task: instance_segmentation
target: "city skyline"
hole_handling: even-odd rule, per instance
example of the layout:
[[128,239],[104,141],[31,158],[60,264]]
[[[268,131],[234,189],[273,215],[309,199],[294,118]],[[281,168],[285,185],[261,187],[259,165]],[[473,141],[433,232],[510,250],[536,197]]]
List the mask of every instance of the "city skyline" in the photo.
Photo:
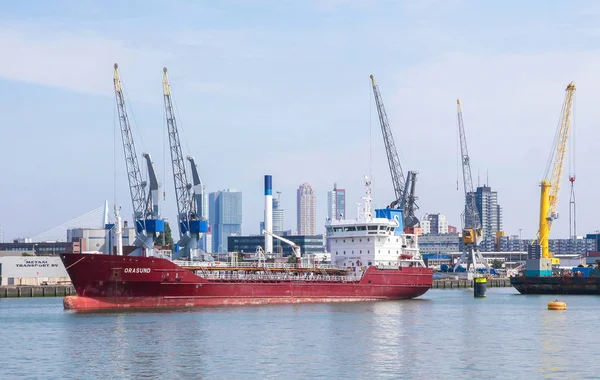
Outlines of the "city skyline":
[[[177,217],[164,125],[161,68],[168,66],[184,153],[195,157],[206,189],[239,188],[252,202],[244,203],[244,230],[255,230],[263,216],[261,177],[266,171],[278,178],[278,189],[292,195],[301,181],[311,183],[317,195],[317,229],[321,233],[327,214],[326,194],[333,179],[345,185],[348,215],[352,217],[363,193],[362,179],[365,174],[372,176],[374,207],[385,207],[394,197],[368,75],[377,77],[404,171],[418,170],[418,207],[444,214],[452,221],[457,221],[464,207],[464,191],[456,189],[456,98],[461,98],[473,173],[490,171],[491,186],[503,195],[503,229],[512,234],[522,228],[522,236],[534,237],[538,227],[539,184],[550,149],[566,85],[573,80],[577,85],[574,143],[577,162],[577,226],[580,234],[597,230],[595,189],[600,187],[595,156],[597,151],[595,95],[600,89],[600,77],[594,64],[600,57],[600,47],[594,32],[600,5],[582,2],[548,5],[540,0],[526,3],[448,2],[311,1],[294,3],[269,1],[242,4],[151,0],[140,3],[34,2],[26,0],[7,4],[0,15],[1,49],[16,53],[0,64],[0,107],[6,125],[0,170],[3,174],[3,195],[0,199],[0,219],[6,240],[22,236],[33,236],[81,214],[107,199],[121,208],[123,217],[131,222],[131,202],[121,144],[114,120],[113,63],[119,63],[138,151],[151,153],[161,182],[162,215],[173,223]],[[569,235],[567,167],[557,210],[562,217],[553,223],[551,238]],[[294,196],[282,199],[282,209],[292,210],[296,206]],[[169,28],[156,30],[166,16],[179,21]],[[38,183],[52,188],[51,198],[40,196]],[[515,96],[515,82],[521,89]]]

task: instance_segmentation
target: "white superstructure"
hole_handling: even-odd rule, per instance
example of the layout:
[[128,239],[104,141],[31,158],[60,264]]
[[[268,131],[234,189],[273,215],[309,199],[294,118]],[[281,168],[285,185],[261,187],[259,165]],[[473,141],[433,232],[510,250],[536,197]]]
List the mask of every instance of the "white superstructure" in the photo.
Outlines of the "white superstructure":
[[371,180],[365,176],[366,194],[363,207],[359,211],[356,219],[329,220],[326,224],[327,237],[330,245],[331,263],[337,266],[360,270],[372,265],[380,267],[419,266],[425,266],[421,258],[418,247],[417,235],[404,233],[402,223],[402,211],[394,209],[385,209],[375,210],[375,216],[371,207]]

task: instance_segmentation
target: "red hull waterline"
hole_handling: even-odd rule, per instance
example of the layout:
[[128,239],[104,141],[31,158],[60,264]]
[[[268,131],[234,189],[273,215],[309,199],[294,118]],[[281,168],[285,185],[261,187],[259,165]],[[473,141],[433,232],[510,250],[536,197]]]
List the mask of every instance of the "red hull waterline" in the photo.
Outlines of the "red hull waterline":
[[379,269],[373,266],[367,269],[359,280],[349,281],[342,276],[339,281],[297,280],[252,280],[251,276],[244,280],[217,280],[205,278],[166,259],[150,257],[137,257],[85,254],[64,254],[61,258],[75,288],[77,296],[67,296],[64,300],[64,309],[93,310],[124,308],[190,307],[220,305],[245,305],[363,301],[407,299],[421,296],[431,288],[433,279],[432,268],[406,267]]

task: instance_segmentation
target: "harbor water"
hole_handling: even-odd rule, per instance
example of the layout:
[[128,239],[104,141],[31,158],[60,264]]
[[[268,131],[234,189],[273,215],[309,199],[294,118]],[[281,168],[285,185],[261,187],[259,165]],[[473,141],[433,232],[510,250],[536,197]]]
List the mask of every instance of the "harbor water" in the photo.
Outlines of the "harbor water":
[[79,312],[63,311],[61,298],[0,298],[0,338],[3,358],[0,373],[1,379],[24,378],[175,378],[220,379],[314,378],[337,379],[347,378],[366,379],[392,378],[401,379],[449,379],[464,376],[489,379],[526,378],[596,379],[600,377],[600,364],[595,357],[600,350],[596,327],[600,310],[600,296],[563,296],[559,299],[569,305],[565,311],[550,311],[546,305],[557,296],[522,296],[510,288],[490,288],[486,298],[473,298],[473,289],[431,290],[416,300],[333,304],[318,304],[204,308],[157,311]]

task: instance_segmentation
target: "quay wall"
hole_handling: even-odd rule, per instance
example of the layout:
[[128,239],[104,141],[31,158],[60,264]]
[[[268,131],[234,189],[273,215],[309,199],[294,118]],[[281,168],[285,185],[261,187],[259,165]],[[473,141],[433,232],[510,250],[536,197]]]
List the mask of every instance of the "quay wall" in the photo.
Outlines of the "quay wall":
[[[473,288],[473,280],[445,279],[434,279],[431,289],[444,289],[467,288]],[[511,287],[510,280],[509,278],[496,278],[492,279],[487,279],[487,288],[500,287]]]
[[0,298],[23,297],[63,297],[69,295],[75,295],[75,288],[71,285],[56,285],[54,286],[0,286]]

